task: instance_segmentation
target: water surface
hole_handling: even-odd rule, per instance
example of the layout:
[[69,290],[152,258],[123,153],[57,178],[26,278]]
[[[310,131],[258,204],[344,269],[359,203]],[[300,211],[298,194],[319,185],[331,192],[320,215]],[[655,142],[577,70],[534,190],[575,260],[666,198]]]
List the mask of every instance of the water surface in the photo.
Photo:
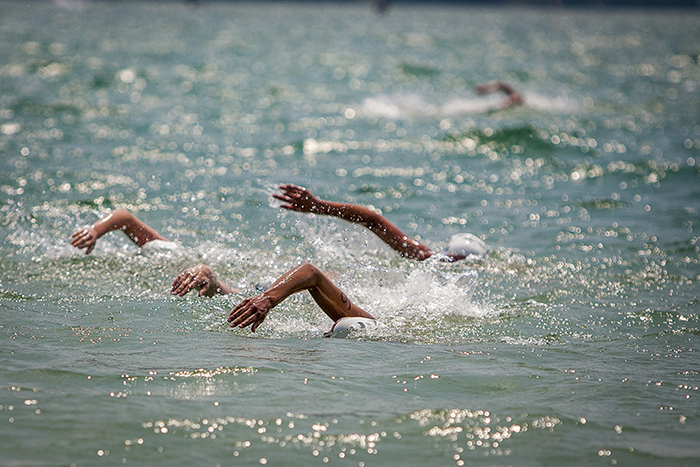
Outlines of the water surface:
[[[698,264],[700,129],[697,11],[498,9],[393,6],[388,15],[374,16],[367,5],[294,5],[68,2],[0,5],[0,314],[0,434],[5,465],[152,465],[190,463],[201,465],[696,465],[700,459]],[[239,300],[303,260],[325,270],[352,299],[387,325],[382,331],[343,339],[322,339],[331,324],[305,293],[280,304],[257,332],[228,329],[224,317]],[[486,240],[490,250],[486,260],[469,263],[414,262],[401,258],[366,230],[338,220],[282,211],[271,197],[279,183],[303,184],[323,198],[371,205],[412,236],[440,251],[451,234],[468,231]],[[89,257],[69,246],[70,233],[124,206],[184,249],[182,255],[140,251],[118,232],[103,237]],[[169,296],[169,285],[179,271],[202,261],[243,293],[211,299]],[[525,95],[526,106],[501,111],[502,96],[477,96],[472,86],[493,79],[507,80]]]

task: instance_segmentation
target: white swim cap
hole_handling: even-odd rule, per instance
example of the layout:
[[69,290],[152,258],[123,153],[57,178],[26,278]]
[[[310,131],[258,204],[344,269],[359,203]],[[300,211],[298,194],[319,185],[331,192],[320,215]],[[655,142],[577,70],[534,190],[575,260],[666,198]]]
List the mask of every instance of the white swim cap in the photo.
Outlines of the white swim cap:
[[350,334],[364,331],[369,332],[379,329],[384,329],[387,327],[376,320],[377,319],[358,317],[344,317],[334,323],[330,331],[324,334],[324,337],[346,337]]
[[141,246],[141,253],[145,255],[183,255],[186,251],[182,245],[173,241],[154,239]]
[[467,233],[461,233],[452,236],[446,249],[444,254],[451,256],[460,258],[466,258],[472,256],[479,258],[484,258],[487,253],[487,248],[484,242],[473,234]]

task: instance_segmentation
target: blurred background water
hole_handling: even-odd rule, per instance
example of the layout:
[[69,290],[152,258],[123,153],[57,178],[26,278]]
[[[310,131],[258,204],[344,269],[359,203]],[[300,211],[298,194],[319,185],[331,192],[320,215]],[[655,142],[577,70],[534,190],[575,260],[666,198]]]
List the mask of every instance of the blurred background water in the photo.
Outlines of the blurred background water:
[[[584,10],[392,5],[386,15],[373,15],[369,4],[61,2],[0,3],[0,434],[3,465],[446,465],[696,465],[700,462],[699,335],[700,41],[697,10]],[[355,302],[387,324],[383,331],[341,339],[321,339],[332,323],[304,293],[280,305],[255,334],[226,327],[225,316],[236,303],[302,260],[325,270]],[[271,197],[280,182],[304,185],[322,198],[371,205],[412,236],[439,251],[451,234],[470,231],[487,241],[490,252],[486,260],[469,263],[414,262],[400,257],[370,233],[343,221],[283,211]],[[120,206],[129,209],[168,238],[187,247],[181,255],[142,252],[118,232],[105,235],[89,257],[69,245],[70,234]],[[178,272],[202,261],[243,293],[211,299],[169,296],[169,285]],[[502,95],[476,96],[473,85],[495,79],[509,82],[525,95],[525,106],[501,111]]]

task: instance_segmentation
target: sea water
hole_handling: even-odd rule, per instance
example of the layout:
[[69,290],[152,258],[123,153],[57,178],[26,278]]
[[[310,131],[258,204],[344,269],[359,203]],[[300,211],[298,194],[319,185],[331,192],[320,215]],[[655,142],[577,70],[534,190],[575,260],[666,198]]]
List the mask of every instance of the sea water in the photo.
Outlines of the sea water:
[[[180,465],[397,465],[697,465],[700,461],[699,253],[700,205],[700,43],[698,10],[498,9],[396,4],[384,15],[374,15],[368,3],[332,4],[93,2],[1,2],[0,11],[0,464],[9,466]],[[305,292],[275,308],[256,333],[228,327],[225,318],[236,304],[303,260],[314,264],[384,325],[375,331],[332,340],[322,337],[332,324]],[[304,185],[321,198],[367,205],[439,253],[452,233],[471,232],[488,243],[488,258],[471,262],[412,261],[401,257],[364,228],[340,220],[282,210],[271,196],[283,182]],[[90,256],[70,246],[70,234],[119,207],[127,209],[183,248],[178,252],[142,251],[117,231],[102,237]],[[170,283],[181,270],[199,263],[209,264],[221,279],[242,293],[211,298],[170,296]],[[476,95],[473,85],[495,79],[509,82],[524,95],[525,106],[502,110],[503,95]]]

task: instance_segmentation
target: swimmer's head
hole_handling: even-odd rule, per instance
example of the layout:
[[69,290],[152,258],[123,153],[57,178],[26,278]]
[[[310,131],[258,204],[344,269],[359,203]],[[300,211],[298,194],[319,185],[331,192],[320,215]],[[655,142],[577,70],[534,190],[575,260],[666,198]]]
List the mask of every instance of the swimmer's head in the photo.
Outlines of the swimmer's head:
[[473,234],[467,233],[461,233],[452,236],[444,253],[455,260],[466,259],[464,258],[479,259],[483,259],[487,254],[487,248],[484,242]]

